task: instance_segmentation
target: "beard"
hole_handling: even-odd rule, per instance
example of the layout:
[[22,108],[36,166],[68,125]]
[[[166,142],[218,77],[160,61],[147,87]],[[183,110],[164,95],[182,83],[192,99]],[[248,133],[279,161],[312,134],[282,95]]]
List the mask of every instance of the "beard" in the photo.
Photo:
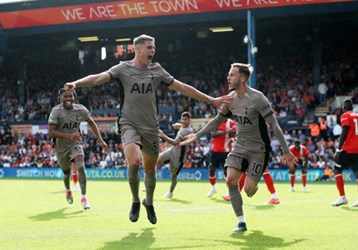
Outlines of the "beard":
[[230,92],[231,92],[237,89],[242,85],[241,82],[237,82],[230,84],[229,91]]

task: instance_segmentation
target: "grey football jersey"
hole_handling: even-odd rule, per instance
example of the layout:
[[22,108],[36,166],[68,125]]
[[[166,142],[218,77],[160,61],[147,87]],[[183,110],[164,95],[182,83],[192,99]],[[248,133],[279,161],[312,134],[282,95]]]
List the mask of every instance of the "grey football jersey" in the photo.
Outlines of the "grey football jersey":
[[261,92],[255,89],[249,88],[243,97],[238,97],[235,91],[230,93],[233,99],[229,107],[231,117],[236,123],[236,140],[233,146],[233,150],[247,150],[257,152],[271,151],[269,132],[264,117],[271,112],[273,112],[270,102]]
[[[181,146],[178,144],[179,145],[174,145],[171,149],[171,153],[174,154],[175,158],[183,161],[186,155],[186,146]],[[186,139],[185,136],[186,136],[193,133],[193,130],[191,126],[184,128],[180,128],[175,138],[175,140],[180,137],[180,141],[184,141]]]
[[119,123],[122,124],[129,124],[139,129],[151,130],[158,129],[156,91],[160,84],[163,83],[168,87],[174,81],[174,77],[164,70],[159,63],[152,63],[148,68],[144,69],[136,67],[133,60],[129,61],[124,61],[109,69],[108,72],[111,76],[113,78],[119,82],[120,86],[121,117]]
[[[57,125],[57,130],[64,133],[71,134],[79,131],[80,123],[89,119],[90,114],[87,108],[80,104],[73,104],[73,109],[68,110],[64,107],[62,103],[55,106],[52,110],[49,117],[48,122],[49,125]],[[68,139],[62,138],[56,138],[55,148],[57,152],[63,152],[67,150],[77,143]]]

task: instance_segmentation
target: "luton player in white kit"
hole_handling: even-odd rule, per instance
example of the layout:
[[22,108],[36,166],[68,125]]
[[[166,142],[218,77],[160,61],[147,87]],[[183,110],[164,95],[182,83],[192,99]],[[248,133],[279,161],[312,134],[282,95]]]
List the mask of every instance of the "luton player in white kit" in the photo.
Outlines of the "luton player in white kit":
[[86,196],[87,182],[84,160],[84,153],[82,143],[82,135],[79,133],[80,123],[84,121],[88,121],[88,124],[98,140],[100,146],[107,150],[108,146],[103,140],[96,124],[90,115],[89,111],[83,105],[74,103],[75,97],[75,91],[65,91],[64,89],[60,89],[59,96],[61,103],[55,106],[51,111],[48,122],[49,124],[49,136],[55,139],[55,147],[59,164],[64,174],[63,180],[64,182],[66,194],[66,198],[69,204],[73,203],[72,193],[70,187],[71,166],[71,162],[75,163],[77,168],[81,192],[81,203],[84,209],[89,209],[90,207]]
[[189,112],[183,112],[181,115],[181,127],[177,133],[177,134],[174,140],[166,135],[160,130],[160,136],[166,141],[173,146],[164,151],[160,153],[158,160],[158,164],[165,164],[169,163],[169,167],[171,174],[171,183],[169,191],[165,194],[163,198],[172,198],[174,189],[175,189],[177,182],[177,177],[179,173],[183,166],[186,155],[186,151],[187,147],[178,145],[180,142],[185,140],[185,136],[193,133],[193,130],[191,126],[191,116]]
[[249,197],[252,197],[256,192],[258,188],[258,183],[265,169],[268,164],[269,154],[271,150],[270,145],[270,141],[267,124],[271,126],[281,145],[284,159],[288,165],[292,166],[297,163],[297,159],[291,153],[287,145],[281,129],[274,115],[270,103],[263,93],[248,86],[247,81],[253,69],[251,65],[235,63],[231,65],[227,79],[231,90],[230,95],[234,98],[230,104],[225,104],[221,107],[218,115],[204,126],[200,131],[195,134],[189,135],[187,140],[180,144],[183,145],[193,142],[202,136],[214,130],[220,124],[230,118],[236,122],[236,127],[237,135],[231,151],[228,155],[225,165],[228,169],[226,182],[228,186],[232,207],[238,219],[238,225],[233,231],[235,232],[246,231],[247,228],[243,213],[243,201],[238,186],[238,181],[244,172],[247,171],[247,177],[244,186],[244,190]]
[[128,179],[132,196],[132,206],[129,214],[129,218],[133,223],[138,220],[140,212],[139,183],[140,185],[139,168],[142,158],[145,172],[145,183],[146,197],[142,202],[147,212],[147,217],[151,224],[157,224],[157,219],[153,204],[153,199],[156,182],[156,165],[159,153],[159,127],[157,115],[158,113],[156,97],[156,91],[160,84],[177,91],[189,97],[218,106],[224,103],[229,103],[232,98],[228,96],[216,98],[208,96],[189,85],[183,83],[177,80],[162,68],[159,63],[152,63],[156,48],[154,38],[147,35],[141,35],[134,39],[135,56],[133,60],[123,61],[108,70],[98,74],[90,75],[78,80],[65,84],[65,89],[73,89],[76,87],[92,87],[107,83],[113,80],[117,82],[120,89],[121,115],[118,125],[121,133],[121,137],[124,148],[124,154],[128,164]]

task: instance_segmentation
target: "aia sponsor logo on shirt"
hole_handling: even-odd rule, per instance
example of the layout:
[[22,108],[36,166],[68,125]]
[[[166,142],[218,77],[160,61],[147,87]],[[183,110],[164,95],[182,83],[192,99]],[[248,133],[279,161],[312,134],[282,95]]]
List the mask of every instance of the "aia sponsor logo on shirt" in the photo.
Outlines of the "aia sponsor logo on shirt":
[[62,129],[78,129],[80,124],[81,123],[77,123],[76,122],[72,123],[64,123],[62,127]]
[[148,83],[134,83],[130,91],[130,93],[135,93],[142,94],[153,93],[153,90],[152,83],[146,84]]
[[253,125],[253,124],[248,117],[242,116],[233,115],[233,120],[234,120],[240,125],[244,125],[242,126],[249,125]]

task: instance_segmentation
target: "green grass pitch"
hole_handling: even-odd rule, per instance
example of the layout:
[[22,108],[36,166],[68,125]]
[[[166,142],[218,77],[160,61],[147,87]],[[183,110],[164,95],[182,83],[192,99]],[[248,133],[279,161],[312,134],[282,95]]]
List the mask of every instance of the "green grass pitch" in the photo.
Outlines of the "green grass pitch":
[[[74,193],[74,205],[67,205],[64,194],[62,180],[31,180],[1,179],[0,184],[0,249],[205,249],[358,249],[358,209],[347,206],[331,208],[330,204],[339,196],[334,183],[308,183],[309,193],[302,193],[300,182],[296,183],[296,193],[288,193],[289,183],[275,183],[281,201],[281,205],[271,206],[264,204],[270,197],[264,182],[260,182],[260,188],[253,198],[248,198],[244,195],[244,211],[249,231],[242,233],[231,233],[237,222],[230,204],[219,197],[226,192],[225,184],[221,182],[217,184],[219,193],[209,200],[206,196],[210,186],[208,182],[184,182],[179,181],[172,200],[161,199],[169,187],[169,182],[158,182],[155,197],[155,204],[158,220],[157,225],[152,225],[147,221],[145,209],[141,207],[141,215],[138,223],[131,223],[128,218],[131,201],[128,183],[124,181],[88,181],[88,198],[92,208],[84,212],[79,201],[80,197],[79,193]],[[350,205],[358,199],[357,186],[352,183],[346,183],[346,192]],[[142,190],[141,198],[145,197]]]

